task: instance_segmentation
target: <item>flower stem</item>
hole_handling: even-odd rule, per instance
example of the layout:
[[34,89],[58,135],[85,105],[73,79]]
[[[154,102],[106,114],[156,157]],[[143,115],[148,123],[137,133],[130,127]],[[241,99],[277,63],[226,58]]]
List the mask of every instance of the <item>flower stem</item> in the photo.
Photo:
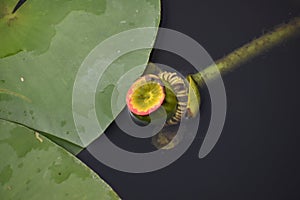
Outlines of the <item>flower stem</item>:
[[200,87],[204,85],[204,80],[212,80],[216,78],[219,74],[223,75],[227,73],[232,71],[244,63],[261,54],[267,50],[296,35],[300,32],[300,17],[295,17],[297,18],[292,19],[289,23],[280,25],[272,31],[267,33],[237,49],[223,58],[219,60],[213,65],[206,68],[202,71],[193,75],[192,76],[194,80]]

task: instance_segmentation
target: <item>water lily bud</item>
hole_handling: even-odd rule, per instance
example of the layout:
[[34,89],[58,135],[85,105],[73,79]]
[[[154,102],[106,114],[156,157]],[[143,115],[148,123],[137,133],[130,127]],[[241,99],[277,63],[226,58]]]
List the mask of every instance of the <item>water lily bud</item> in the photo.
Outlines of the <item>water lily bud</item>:
[[[145,125],[151,121],[149,114],[156,112],[155,114],[159,117],[167,113],[166,125],[175,125],[179,123],[183,117],[195,117],[199,110],[200,98],[200,94],[196,84],[190,75],[188,76],[186,82],[180,75],[175,72],[159,71],[158,75],[151,74],[147,74],[138,79],[130,88],[126,97],[126,103],[133,119],[140,124]],[[160,108],[164,108],[164,113]]]

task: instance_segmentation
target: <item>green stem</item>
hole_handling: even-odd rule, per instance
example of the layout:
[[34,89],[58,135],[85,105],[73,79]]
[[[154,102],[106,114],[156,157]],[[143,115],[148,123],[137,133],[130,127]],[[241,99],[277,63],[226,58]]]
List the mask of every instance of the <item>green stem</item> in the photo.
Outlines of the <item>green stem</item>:
[[213,80],[221,74],[223,75],[235,69],[244,63],[257,56],[261,54],[267,50],[296,35],[300,30],[300,17],[296,17],[287,24],[283,24],[274,29],[273,31],[269,32],[237,49],[223,58],[215,62],[215,64],[208,67],[202,71],[193,75],[192,76],[195,81],[200,87],[204,85],[204,80]]

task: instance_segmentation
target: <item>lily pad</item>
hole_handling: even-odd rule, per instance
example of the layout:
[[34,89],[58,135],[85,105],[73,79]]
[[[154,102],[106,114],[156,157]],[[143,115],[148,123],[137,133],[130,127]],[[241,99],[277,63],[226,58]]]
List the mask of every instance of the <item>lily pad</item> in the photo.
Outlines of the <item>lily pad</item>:
[[0,120],[0,195],[1,199],[29,199],[33,200],[74,199],[97,199],[114,200],[119,198],[115,192],[100,178],[92,171],[75,157],[43,136],[34,134],[34,131],[16,124]]
[[[88,138],[88,142],[83,144],[76,130],[72,114],[72,91],[76,75],[80,66],[89,53],[100,43],[111,36],[126,30],[142,27],[158,27],[160,15],[160,0],[154,0],[91,0],[87,1],[77,0],[58,0],[54,1],[28,0],[22,5],[16,13],[10,14],[17,1],[7,0],[1,0],[0,6],[0,118],[6,120],[18,123],[39,131],[44,132],[79,146],[84,147],[102,134],[105,129],[115,118],[111,115],[102,115],[102,110],[107,110],[107,102],[110,102],[112,92],[119,78],[134,67],[147,64],[151,49],[140,50],[126,54],[115,61],[112,66],[114,68],[106,71],[103,76],[108,87],[102,94],[95,94],[96,98],[101,97],[97,104],[98,116],[102,129],[91,138]],[[142,74],[142,69],[139,73],[133,73],[132,81]],[[154,44],[155,33],[150,37],[144,39],[151,40]],[[100,84],[104,82],[100,80]]]

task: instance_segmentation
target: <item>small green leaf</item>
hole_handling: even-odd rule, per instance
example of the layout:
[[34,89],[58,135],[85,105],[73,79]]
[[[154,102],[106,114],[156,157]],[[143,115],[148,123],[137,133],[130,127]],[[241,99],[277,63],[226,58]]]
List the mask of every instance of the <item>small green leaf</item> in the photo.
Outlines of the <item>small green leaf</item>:
[[66,199],[79,200],[85,199],[114,200],[119,198],[113,190],[101,179],[92,171],[75,157],[50,141],[46,138],[40,135],[34,133],[34,131],[16,124],[0,120],[0,195],[1,199],[40,200]]

